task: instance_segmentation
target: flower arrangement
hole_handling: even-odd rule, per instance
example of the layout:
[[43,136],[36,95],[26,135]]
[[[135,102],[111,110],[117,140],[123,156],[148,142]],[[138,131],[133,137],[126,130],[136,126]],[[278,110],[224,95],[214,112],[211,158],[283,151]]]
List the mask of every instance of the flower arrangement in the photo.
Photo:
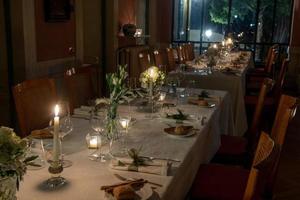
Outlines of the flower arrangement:
[[19,188],[19,183],[23,178],[26,172],[28,165],[38,166],[32,162],[39,156],[34,156],[26,157],[26,153],[28,148],[27,141],[18,137],[12,129],[5,127],[0,127],[0,179],[16,178],[16,187]]
[[149,68],[142,73],[141,73],[140,77],[139,81],[140,80],[142,88],[149,88],[150,83],[152,83],[154,88],[156,86],[161,86],[164,82],[166,76],[165,73],[160,70],[159,69],[158,67],[154,66],[153,66]]
[[109,138],[113,137],[113,133],[117,126],[115,120],[117,116],[117,108],[119,104],[131,101],[133,99],[134,95],[130,90],[130,89],[126,87],[126,79],[128,78],[128,74],[126,70],[127,66],[123,66],[119,66],[117,72],[115,73],[111,73],[106,75],[106,79],[109,91],[110,94],[108,98],[97,99],[95,103],[96,104],[95,109],[96,107],[95,111],[101,104],[103,104],[107,105],[107,125],[106,127],[107,131],[107,135]]

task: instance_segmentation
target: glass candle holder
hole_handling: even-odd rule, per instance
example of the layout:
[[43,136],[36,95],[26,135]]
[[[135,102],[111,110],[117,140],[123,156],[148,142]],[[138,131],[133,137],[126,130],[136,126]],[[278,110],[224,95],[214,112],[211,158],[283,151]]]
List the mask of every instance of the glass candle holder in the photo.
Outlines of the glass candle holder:
[[95,133],[90,133],[86,135],[86,139],[87,147],[90,149],[98,149],[101,145],[101,136],[99,134]]

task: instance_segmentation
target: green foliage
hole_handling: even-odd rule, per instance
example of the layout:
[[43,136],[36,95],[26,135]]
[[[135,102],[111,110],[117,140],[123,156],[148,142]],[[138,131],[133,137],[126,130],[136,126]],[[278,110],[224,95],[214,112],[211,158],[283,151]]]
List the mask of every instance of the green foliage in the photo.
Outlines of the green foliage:
[[209,4],[209,14],[211,18],[211,21],[216,23],[223,24],[227,24],[228,12],[228,0],[211,0]]
[[[211,0],[209,3],[209,14],[212,22],[220,24],[227,24],[228,16],[228,0]],[[250,13],[256,12],[257,6],[256,1],[250,0],[235,0],[234,2],[234,6],[232,6],[231,14],[232,16],[237,15],[238,15],[241,20],[244,20],[248,13],[252,12]],[[290,10],[291,0],[277,0],[277,11],[276,15],[279,16],[289,16],[290,14]],[[275,0],[261,0],[260,5],[259,11],[262,16],[264,12],[271,8],[273,9],[274,1]]]
[[16,176],[18,182],[21,180],[26,172],[26,167],[29,165],[36,165],[32,162],[38,157],[36,156],[26,157],[27,147],[27,141],[23,139],[21,139],[16,135],[12,129],[5,127],[1,127],[0,130],[0,178],[12,177]]

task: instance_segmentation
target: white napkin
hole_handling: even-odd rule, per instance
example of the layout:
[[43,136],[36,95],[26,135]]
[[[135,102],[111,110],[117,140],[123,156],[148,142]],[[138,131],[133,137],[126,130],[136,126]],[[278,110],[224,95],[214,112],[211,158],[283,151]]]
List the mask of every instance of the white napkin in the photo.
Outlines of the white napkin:
[[[132,161],[134,161],[130,158],[118,158],[113,160],[112,160],[110,164],[110,168],[116,170],[129,171],[133,171],[145,173],[154,174],[158,175],[167,176],[170,168],[171,168],[171,163],[166,160],[145,160],[144,165],[141,165],[137,167],[132,165]],[[119,163],[121,162],[122,164]]]

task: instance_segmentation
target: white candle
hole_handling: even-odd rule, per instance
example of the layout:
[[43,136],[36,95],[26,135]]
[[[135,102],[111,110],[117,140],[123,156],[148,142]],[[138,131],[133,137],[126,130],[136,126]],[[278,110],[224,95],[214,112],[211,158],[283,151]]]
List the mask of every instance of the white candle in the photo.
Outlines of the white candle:
[[159,101],[164,101],[166,97],[166,93],[161,93],[159,99]]
[[59,111],[59,107],[60,106],[56,105],[54,111],[55,115],[54,120],[54,125],[53,142],[53,161],[56,162],[54,161],[59,161],[59,156],[60,152],[59,147],[60,149],[59,140],[59,115],[58,117]]
[[222,41],[222,45],[224,48],[225,44],[225,41]]
[[98,137],[96,136],[92,136],[89,141],[89,148],[93,148],[94,149],[98,148]]
[[123,129],[128,129],[130,121],[130,119],[127,119],[123,118],[125,119],[120,119],[120,124]]

